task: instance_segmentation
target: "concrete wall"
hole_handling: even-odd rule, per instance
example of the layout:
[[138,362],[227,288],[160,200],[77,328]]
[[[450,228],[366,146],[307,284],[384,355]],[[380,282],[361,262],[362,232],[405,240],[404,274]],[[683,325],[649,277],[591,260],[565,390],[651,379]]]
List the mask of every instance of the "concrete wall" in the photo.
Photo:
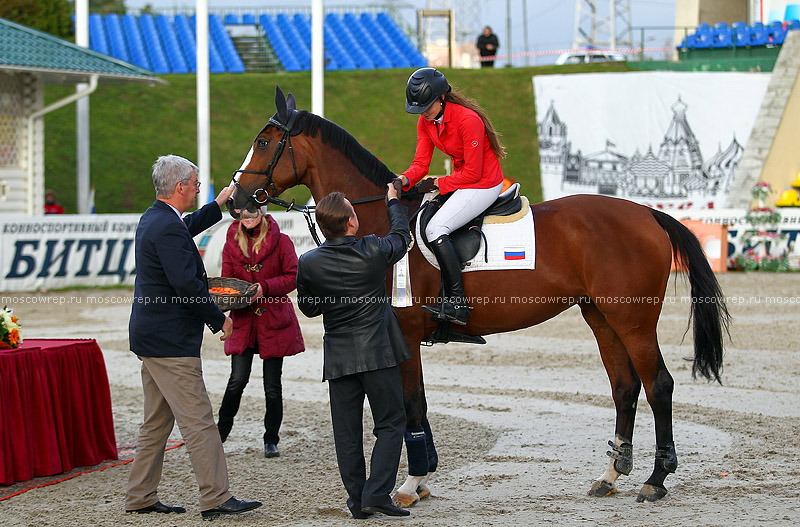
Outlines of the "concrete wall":
[[782,191],[791,189],[791,184],[795,179],[800,171],[800,150],[797,146],[800,135],[800,74],[795,79],[779,125],[774,137],[761,174],[761,180],[770,184],[776,192],[768,201],[768,206],[772,206],[775,200],[779,198]]

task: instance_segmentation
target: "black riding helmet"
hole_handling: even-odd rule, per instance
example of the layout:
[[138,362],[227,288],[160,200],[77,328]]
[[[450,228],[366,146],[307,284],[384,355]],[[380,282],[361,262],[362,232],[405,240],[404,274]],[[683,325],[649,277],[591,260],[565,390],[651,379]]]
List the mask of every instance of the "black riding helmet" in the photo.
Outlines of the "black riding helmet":
[[446,79],[444,74],[434,68],[427,67],[425,68],[420,68],[411,75],[407,83],[406,92],[406,111],[411,114],[422,114],[440,97],[449,92],[451,88]]

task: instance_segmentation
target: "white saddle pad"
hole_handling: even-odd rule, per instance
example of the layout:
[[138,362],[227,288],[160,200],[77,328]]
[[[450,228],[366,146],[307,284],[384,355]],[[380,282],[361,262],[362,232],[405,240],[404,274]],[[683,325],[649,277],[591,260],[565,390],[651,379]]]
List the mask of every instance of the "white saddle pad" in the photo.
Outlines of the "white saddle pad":
[[[463,272],[494,270],[517,270],[524,269],[533,270],[535,266],[535,238],[533,214],[526,197],[522,196],[522,208],[520,212],[510,216],[490,216],[485,218],[482,229],[488,243],[488,262],[484,259],[487,254],[485,243],[482,238],[479,251],[473,259],[468,262]],[[440,269],[436,258],[424,243],[418,243],[420,250],[428,262],[437,269]],[[421,240],[419,223],[417,221],[415,231],[416,240]]]

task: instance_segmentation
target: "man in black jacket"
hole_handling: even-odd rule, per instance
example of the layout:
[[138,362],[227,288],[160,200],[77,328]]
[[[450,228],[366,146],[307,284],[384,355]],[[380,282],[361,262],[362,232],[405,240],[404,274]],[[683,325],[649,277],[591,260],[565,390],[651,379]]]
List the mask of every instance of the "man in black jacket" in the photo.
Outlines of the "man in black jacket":
[[481,62],[481,67],[494,67],[494,59],[490,60],[483,60],[483,57],[493,57],[497,54],[497,50],[499,47],[499,41],[497,36],[492,31],[491,26],[486,26],[476,42],[476,46],[482,59]]
[[[339,191],[326,196],[316,205],[316,219],[327,240],[322,246],[306,253],[299,260],[297,278],[298,306],[307,317],[322,315],[325,330],[323,380],[328,380],[334,439],[340,473],[349,497],[347,504],[354,518],[362,519],[378,512],[393,516],[409,516],[409,511],[393,506],[390,495],[397,474],[406,420],[402,395],[402,383],[397,363],[412,358],[388,299],[385,283],[386,272],[407,253],[411,238],[406,208],[398,203],[396,186],[388,184],[387,207],[391,231],[383,238],[370,235],[357,240],[355,236],[359,226],[358,218],[350,202]],[[365,394],[369,400],[374,422],[375,445],[372,452],[370,476],[367,480],[362,440],[362,415]]]

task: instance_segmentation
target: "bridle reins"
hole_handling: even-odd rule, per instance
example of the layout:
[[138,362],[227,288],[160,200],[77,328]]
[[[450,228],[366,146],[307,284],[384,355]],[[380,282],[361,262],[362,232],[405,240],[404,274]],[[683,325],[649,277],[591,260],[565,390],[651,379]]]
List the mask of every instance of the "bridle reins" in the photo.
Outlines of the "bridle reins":
[[[236,178],[237,174],[256,174],[266,176],[264,186],[256,190],[247,198],[259,207],[269,204],[273,204],[290,211],[301,212],[305,218],[311,235],[317,245],[321,245],[316,229],[316,225],[311,217],[315,207],[306,205],[301,208],[296,205],[294,199],[290,202],[278,198],[277,188],[272,180],[274,170],[286,146],[288,147],[296,182],[295,185],[300,185],[300,180],[291,142],[292,128],[298,112],[292,112],[286,125],[273,117],[269,119],[267,126],[271,125],[283,131],[282,136],[278,143],[268,166],[264,171],[245,170],[241,169],[235,170],[232,175],[232,180],[237,190],[246,195],[245,191]],[[386,195],[378,195],[365,198],[350,200],[351,205],[373,202],[384,199]]]

